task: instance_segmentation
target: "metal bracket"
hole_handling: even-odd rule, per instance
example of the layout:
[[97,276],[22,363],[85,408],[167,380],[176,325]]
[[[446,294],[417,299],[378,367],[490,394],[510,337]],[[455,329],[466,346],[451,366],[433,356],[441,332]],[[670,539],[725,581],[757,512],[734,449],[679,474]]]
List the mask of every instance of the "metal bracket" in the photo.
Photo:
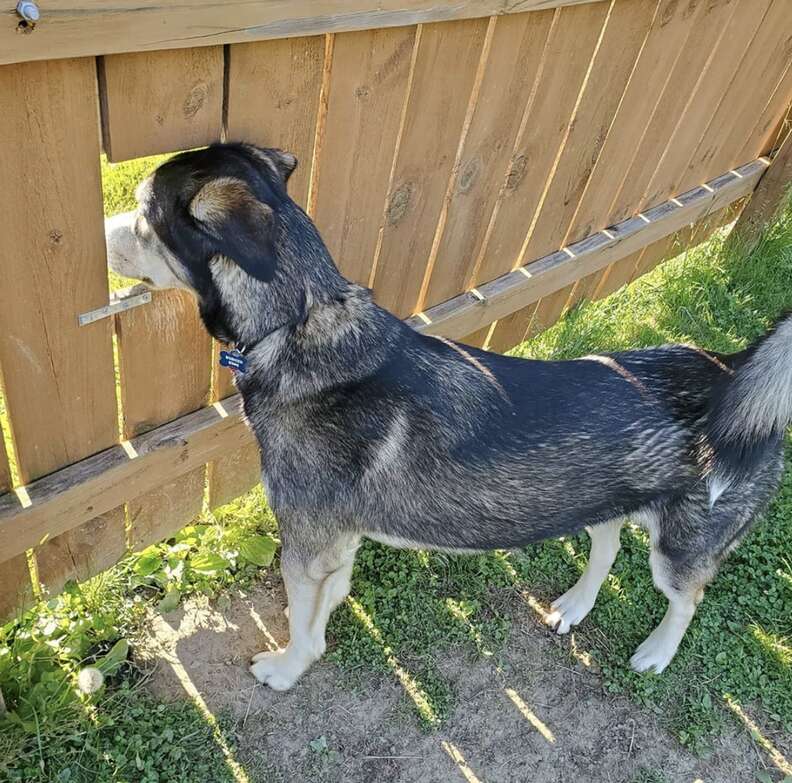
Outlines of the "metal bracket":
[[110,301],[107,305],[79,315],[78,322],[81,327],[113,315],[151,302],[152,298],[151,290],[141,290],[142,286],[132,286],[134,287],[116,292],[110,297]]

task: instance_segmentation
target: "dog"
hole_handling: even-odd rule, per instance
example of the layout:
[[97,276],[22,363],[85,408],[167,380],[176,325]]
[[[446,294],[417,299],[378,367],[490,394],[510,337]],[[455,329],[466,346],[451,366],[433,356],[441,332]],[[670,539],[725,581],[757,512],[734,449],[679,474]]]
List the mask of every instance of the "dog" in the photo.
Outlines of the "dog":
[[562,634],[586,618],[618,552],[622,525],[627,517],[649,531],[652,580],[668,600],[667,613],[630,660],[634,670],[662,672],[673,658],[708,583],[775,492],[782,472],[784,433],[792,417],[792,318],[781,319],[774,330],[745,351],[727,356],[680,344],[549,362],[506,357],[417,332],[373,302],[370,290],[346,280],[338,271],[313,222],[287,194],[287,182],[298,161],[291,153],[233,142],[179,154],[163,164],[136,189],[137,210],[107,220],[108,265],[117,272],[158,288],[181,287],[194,293],[204,325],[214,338],[235,347],[232,362],[247,421],[261,445],[262,481],[282,538],[281,570],[288,598],[290,640],[284,650],[256,654],[250,667],[254,677],[276,690],[288,690],[325,650],[325,628],[332,610],[349,594],[354,555],[363,537],[393,546],[469,553],[518,547],[587,529],[591,539],[590,561],[578,582],[552,605],[551,624]]

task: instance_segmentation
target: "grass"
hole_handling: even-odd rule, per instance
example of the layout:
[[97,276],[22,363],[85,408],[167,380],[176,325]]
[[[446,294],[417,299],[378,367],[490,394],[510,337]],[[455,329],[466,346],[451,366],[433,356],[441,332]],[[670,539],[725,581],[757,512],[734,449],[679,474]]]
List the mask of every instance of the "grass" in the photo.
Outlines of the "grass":
[[[250,583],[269,563],[275,550],[275,523],[259,489],[221,510],[205,515],[169,541],[133,555],[103,575],[66,591],[0,628],[0,684],[10,711],[0,722],[0,781],[48,782],[232,780],[220,746],[233,749],[233,728],[222,716],[213,724],[193,704],[159,705],[146,696],[141,673],[125,655],[150,610],[170,611],[185,595],[201,592],[215,597],[231,585]],[[792,470],[787,470],[781,491],[760,524],[727,563],[705,599],[675,661],[662,677],[634,675],[626,665],[630,654],[662,615],[666,604],[651,585],[645,536],[630,528],[623,532],[623,550],[593,612],[577,633],[577,645],[598,663],[606,689],[622,693],[658,714],[683,743],[700,750],[734,715],[728,704],[741,705],[763,729],[792,731]],[[455,695],[434,659],[450,647],[498,662],[516,610],[515,596],[527,591],[546,601],[569,587],[585,566],[588,544],[584,535],[512,552],[466,557],[392,550],[369,542],[361,548],[354,574],[352,599],[333,615],[329,630],[330,656],[345,672],[398,669],[407,675],[413,699],[405,699],[426,731],[438,727],[454,709]],[[737,350],[762,333],[779,313],[792,305],[792,214],[790,210],[749,255],[716,239],[667,264],[604,301],[580,306],[549,331],[515,350],[519,355],[554,358],[681,340],[722,351]],[[132,207],[132,188],[160,159],[102,166],[108,215]],[[105,685],[93,694],[79,691],[76,676],[88,665],[101,668]],[[660,772],[648,770],[635,781],[658,783],[664,779]],[[113,289],[127,283],[112,278]]]

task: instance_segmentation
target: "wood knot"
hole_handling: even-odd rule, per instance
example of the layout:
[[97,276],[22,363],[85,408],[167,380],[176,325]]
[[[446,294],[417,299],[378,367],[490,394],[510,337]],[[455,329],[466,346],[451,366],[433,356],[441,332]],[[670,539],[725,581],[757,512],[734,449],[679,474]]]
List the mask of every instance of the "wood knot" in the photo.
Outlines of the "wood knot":
[[203,108],[208,96],[208,85],[204,82],[197,82],[190,90],[184,101],[182,109],[184,117],[188,119],[193,117]]
[[386,213],[387,222],[392,225],[397,224],[404,216],[407,211],[412,195],[412,183],[405,183],[396,190],[391,197]]
[[506,185],[506,190],[515,190],[524,178],[527,167],[527,156],[524,154],[519,154],[513,158],[512,163],[507,176]]
[[60,230],[56,229],[49,230],[48,236],[51,243],[56,245],[60,243],[63,238],[63,234]]
[[362,100],[368,97],[370,93],[370,88],[366,85],[360,85],[355,91],[355,95],[357,98]]
[[458,192],[463,193],[467,193],[472,187],[478,176],[481,167],[481,163],[479,159],[473,158],[464,165],[458,177],[457,188]]

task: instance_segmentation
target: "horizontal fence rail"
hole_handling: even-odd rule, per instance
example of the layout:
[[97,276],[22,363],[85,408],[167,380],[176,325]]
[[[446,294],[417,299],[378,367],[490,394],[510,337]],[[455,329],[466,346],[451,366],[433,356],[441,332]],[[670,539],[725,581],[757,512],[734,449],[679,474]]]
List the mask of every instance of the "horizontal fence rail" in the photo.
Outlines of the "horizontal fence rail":
[[86,579],[132,551],[168,537],[202,510],[230,501],[259,480],[259,450],[239,417],[230,374],[216,366],[218,346],[206,335],[192,298],[180,292],[155,292],[136,308],[109,297],[102,229],[100,153],[114,163],[230,139],[293,151],[300,162],[288,185],[291,196],[312,216],[343,274],[373,290],[375,300],[420,330],[503,352],[551,325],[576,302],[604,297],[736,217],[781,141],[792,96],[792,6],[788,0],[520,0],[353,0],[160,3],[50,0],[35,26],[21,24],[11,5],[0,16],[0,162],[5,177],[0,196],[0,502],[0,616],[31,599],[34,589],[56,594],[69,579]]

